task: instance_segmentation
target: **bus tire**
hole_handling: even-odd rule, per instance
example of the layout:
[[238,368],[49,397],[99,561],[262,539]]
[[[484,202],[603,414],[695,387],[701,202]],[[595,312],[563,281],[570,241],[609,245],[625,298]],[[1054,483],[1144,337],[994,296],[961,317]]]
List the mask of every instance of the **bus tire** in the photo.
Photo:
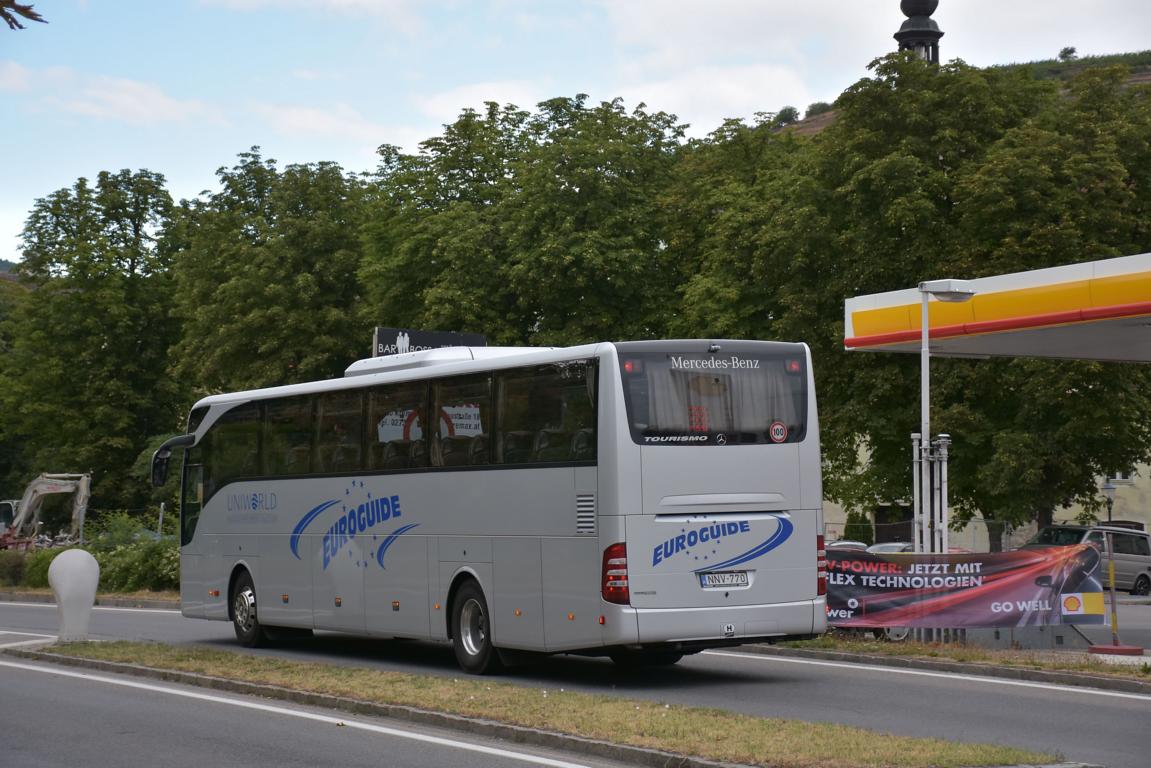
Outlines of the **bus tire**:
[[263,647],[269,640],[267,632],[258,619],[254,583],[250,574],[245,570],[239,574],[234,584],[230,599],[230,610],[236,637],[242,646],[252,648]]
[[452,633],[453,647],[458,664],[467,673],[482,675],[497,672],[502,667],[499,655],[492,642],[489,610],[481,588],[475,581],[470,579],[461,585],[452,603]]

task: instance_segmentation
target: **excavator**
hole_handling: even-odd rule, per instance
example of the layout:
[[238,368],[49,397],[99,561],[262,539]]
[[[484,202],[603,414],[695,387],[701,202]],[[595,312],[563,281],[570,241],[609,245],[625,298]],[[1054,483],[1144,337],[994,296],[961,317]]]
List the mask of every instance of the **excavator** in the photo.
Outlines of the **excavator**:
[[4,502],[4,507],[11,507],[14,514],[12,520],[0,534],[0,549],[11,549],[25,551],[36,548],[39,536],[40,514],[44,497],[51,494],[64,493],[74,493],[69,539],[78,540],[81,534],[90,495],[91,476],[87,474],[41,474],[27,486],[19,502]]

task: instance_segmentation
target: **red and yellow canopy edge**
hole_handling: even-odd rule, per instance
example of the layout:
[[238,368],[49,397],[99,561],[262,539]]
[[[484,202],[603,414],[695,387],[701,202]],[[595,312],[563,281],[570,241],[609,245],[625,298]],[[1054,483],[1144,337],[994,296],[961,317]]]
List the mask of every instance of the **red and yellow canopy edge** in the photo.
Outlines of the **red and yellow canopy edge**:
[[[929,302],[929,336],[933,339],[1045,327],[1120,318],[1151,315],[1151,272],[1139,272],[1040,286],[978,294],[966,303]],[[921,303],[857,310],[851,316],[854,335],[843,342],[849,348],[880,346],[919,340],[921,332],[920,323]]]

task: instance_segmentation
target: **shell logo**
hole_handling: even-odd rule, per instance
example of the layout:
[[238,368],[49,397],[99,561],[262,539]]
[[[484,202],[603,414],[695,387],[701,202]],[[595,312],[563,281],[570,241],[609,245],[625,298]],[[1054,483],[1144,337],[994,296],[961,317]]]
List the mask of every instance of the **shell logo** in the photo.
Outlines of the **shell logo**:
[[1082,600],[1077,595],[1067,595],[1063,601],[1063,610],[1068,613],[1081,611],[1083,606]]

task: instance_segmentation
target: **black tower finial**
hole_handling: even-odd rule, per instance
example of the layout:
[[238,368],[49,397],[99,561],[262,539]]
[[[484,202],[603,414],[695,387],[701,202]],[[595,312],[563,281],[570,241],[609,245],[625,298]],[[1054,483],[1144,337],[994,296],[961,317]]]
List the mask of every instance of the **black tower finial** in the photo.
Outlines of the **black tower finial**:
[[944,34],[930,17],[938,5],[938,0],[901,0],[900,6],[904,15],[908,17],[894,37],[898,41],[900,50],[913,50],[919,58],[938,64],[939,60],[939,40]]

